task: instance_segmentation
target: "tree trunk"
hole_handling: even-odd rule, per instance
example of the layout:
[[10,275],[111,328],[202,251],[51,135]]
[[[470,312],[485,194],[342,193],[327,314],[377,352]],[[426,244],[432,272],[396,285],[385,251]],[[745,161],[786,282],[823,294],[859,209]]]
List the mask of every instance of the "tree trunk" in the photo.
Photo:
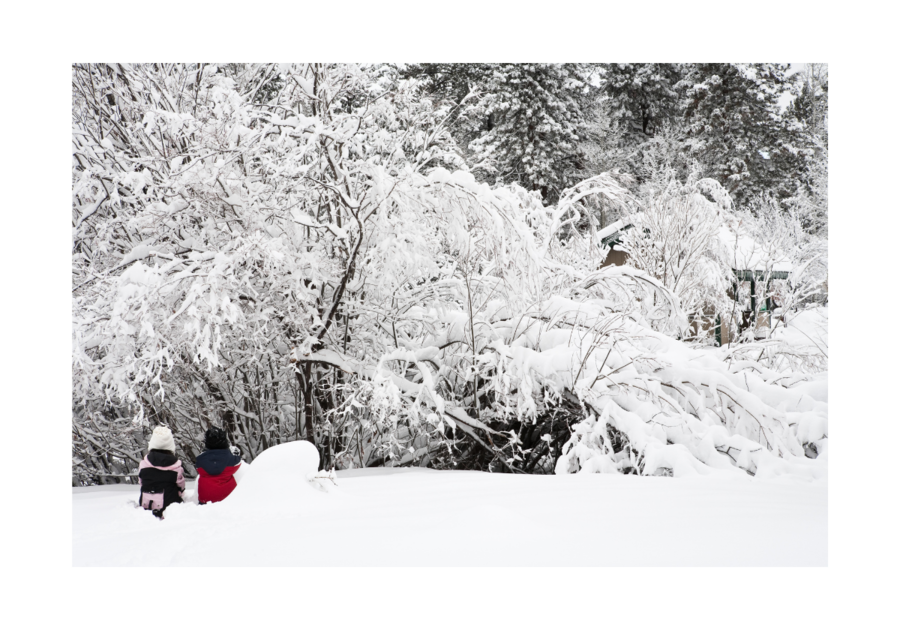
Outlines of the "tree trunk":
[[305,421],[306,429],[306,439],[315,446],[315,440],[313,416],[314,412],[313,393],[311,362],[306,362],[304,368],[305,387],[304,392]]

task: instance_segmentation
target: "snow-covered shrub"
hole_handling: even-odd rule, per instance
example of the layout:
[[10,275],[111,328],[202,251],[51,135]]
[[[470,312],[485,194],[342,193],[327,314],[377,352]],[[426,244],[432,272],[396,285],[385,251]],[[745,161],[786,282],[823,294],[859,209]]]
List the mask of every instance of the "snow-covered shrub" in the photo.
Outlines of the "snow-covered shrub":
[[[414,84],[392,82],[381,67],[307,65],[278,67],[77,65],[73,72],[73,360],[76,448],[106,455],[122,432],[98,429],[107,443],[89,442],[90,419],[103,409],[106,417],[132,417],[138,427],[164,422],[172,427],[189,461],[199,451],[198,435],[210,422],[222,423],[249,456],[312,429],[318,370],[308,362],[290,363],[292,347],[304,352],[323,345],[345,348],[350,335],[365,355],[366,332],[356,335],[349,325],[356,294],[367,291],[363,270],[378,263],[366,255],[376,243],[386,249],[399,225],[415,225],[401,207],[410,182],[425,182],[418,173],[436,163],[459,164],[438,112],[416,97]],[[247,98],[275,76],[285,88],[264,107]],[[126,454],[136,465],[143,440],[139,432]]]
[[[751,316],[760,318],[760,310],[768,297],[778,306],[769,315],[764,339],[729,345],[728,352],[732,359],[749,358],[779,372],[789,371],[815,373],[827,370],[827,309],[823,311],[822,306],[827,303],[828,252],[826,240],[819,236],[809,234],[804,227],[802,218],[790,207],[785,211],[774,199],[760,199],[746,211],[735,213],[727,235],[723,239],[728,243],[729,255],[737,268],[754,268],[758,270],[756,310]],[[734,303],[749,311],[750,301],[746,291],[740,291]],[[777,271],[788,272],[786,279],[772,279]],[[795,319],[801,324],[796,331],[786,330]],[[807,332],[803,323],[807,318],[815,322]]]
[[823,475],[822,468],[811,468],[805,461],[804,443],[827,444],[827,399],[820,390],[804,386],[816,377],[797,376],[781,382],[784,375],[764,369],[751,361],[729,363],[715,352],[690,348],[658,333],[648,331],[632,337],[632,344],[619,346],[631,363],[604,386],[579,391],[588,419],[574,427],[572,439],[565,445],[556,472],[591,471],[627,471],[643,474],[707,474],[713,469],[733,470],[741,469],[754,474],[776,474],[782,470],[813,477]]
[[627,220],[634,226],[623,235],[621,248],[628,254],[630,264],[652,275],[677,297],[682,307],[696,324],[694,334],[708,334],[715,316],[726,311],[728,302],[727,292],[733,277],[725,249],[719,237],[726,212],[731,209],[731,200],[726,191],[714,179],[691,179],[685,185],[672,178],[661,192],[651,194],[641,210]]

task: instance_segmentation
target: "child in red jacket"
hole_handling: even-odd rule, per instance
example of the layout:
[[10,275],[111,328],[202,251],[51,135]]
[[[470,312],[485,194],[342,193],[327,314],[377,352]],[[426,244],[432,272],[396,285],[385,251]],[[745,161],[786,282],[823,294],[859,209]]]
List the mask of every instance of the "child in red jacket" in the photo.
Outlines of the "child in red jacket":
[[165,427],[159,426],[154,429],[148,446],[149,450],[139,466],[139,476],[141,487],[139,504],[145,509],[151,510],[155,516],[162,519],[164,510],[169,504],[182,502],[185,485],[182,464],[175,454],[175,445],[172,431]]
[[241,458],[236,449],[230,448],[226,433],[221,429],[212,426],[205,434],[205,442],[206,450],[197,457],[195,466],[198,472],[198,499],[200,504],[222,501],[232,492],[237,485],[234,476],[241,463]]

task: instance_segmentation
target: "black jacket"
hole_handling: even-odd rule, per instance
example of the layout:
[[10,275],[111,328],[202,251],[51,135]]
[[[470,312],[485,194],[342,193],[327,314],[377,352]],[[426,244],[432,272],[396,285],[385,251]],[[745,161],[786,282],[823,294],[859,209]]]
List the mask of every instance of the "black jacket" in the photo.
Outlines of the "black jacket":
[[168,451],[154,449],[149,451],[147,455],[141,462],[139,468],[139,478],[141,482],[141,488],[140,503],[144,502],[144,494],[163,494],[164,508],[172,503],[182,502],[182,495],[185,488],[185,481],[181,462],[174,454]]

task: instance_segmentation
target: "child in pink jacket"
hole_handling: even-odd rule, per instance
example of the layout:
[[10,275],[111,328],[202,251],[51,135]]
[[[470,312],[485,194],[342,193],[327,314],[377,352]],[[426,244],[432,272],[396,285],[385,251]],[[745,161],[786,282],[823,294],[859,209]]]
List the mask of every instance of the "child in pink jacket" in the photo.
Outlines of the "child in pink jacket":
[[139,465],[139,477],[141,485],[140,504],[144,509],[151,510],[154,515],[162,519],[164,510],[169,504],[182,502],[185,483],[182,464],[175,454],[174,438],[170,429],[159,426],[154,429],[149,444],[149,451]]

